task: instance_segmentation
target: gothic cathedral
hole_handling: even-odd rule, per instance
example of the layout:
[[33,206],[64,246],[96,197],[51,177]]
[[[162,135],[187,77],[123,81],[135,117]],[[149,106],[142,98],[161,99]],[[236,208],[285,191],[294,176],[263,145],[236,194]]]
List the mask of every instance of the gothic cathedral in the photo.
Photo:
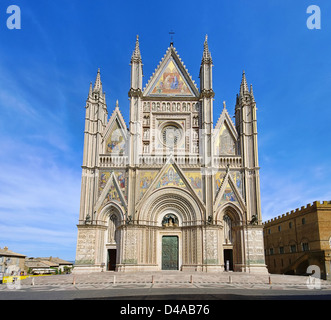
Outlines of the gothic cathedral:
[[267,272],[264,257],[260,195],[256,109],[252,87],[248,88],[244,72],[235,107],[235,124],[231,118],[225,105],[215,125],[213,118],[213,101],[214,96],[212,76],[213,63],[206,36],[200,70],[200,88],[195,84],[172,43],[144,88],[141,56],[138,36],[131,60],[131,81],[129,93],[130,107],[129,127],[122,116],[118,103],[109,118],[99,70],[94,86],[90,85],[86,106],[80,210],[76,253],[75,272],[107,271],[112,270],[122,272],[170,270],[188,271],[221,272],[231,270],[241,272]]

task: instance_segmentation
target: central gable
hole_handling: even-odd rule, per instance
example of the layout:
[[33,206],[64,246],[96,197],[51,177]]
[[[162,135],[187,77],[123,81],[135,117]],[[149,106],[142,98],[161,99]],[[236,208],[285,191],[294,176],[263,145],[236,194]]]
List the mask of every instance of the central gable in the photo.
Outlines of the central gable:
[[196,86],[184,66],[181,60],[172,46],[171,46],[164,57],[153,75],[146,86],[144,92],[144,96],[157,97],[198,97],[199,95],[198,90]]

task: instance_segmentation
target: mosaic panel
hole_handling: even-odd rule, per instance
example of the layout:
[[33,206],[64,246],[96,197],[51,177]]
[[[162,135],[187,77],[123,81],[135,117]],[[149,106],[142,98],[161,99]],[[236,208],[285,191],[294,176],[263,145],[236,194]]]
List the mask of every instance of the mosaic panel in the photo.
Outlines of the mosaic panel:
[[112,128],[108,139],[106,143],[106,153],[108,153],[123,154],[125,150],[125,140],[121,129],[117,121],[116,120]]
[[152,89],[150,93],[152,95],[173,95],[188,96],[192,95],[188,85],[182,76],[179,70],[171,58],[164,68],[155,85]]

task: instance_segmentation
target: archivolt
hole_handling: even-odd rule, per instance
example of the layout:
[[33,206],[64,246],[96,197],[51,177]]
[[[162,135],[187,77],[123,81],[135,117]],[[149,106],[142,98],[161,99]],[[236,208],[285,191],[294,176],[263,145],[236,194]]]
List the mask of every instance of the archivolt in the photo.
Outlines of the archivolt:
[[233,222],[234,221],[237,224],[243,222],[244,222],[245,218],[243,213],[240,207],[235,204],[231,203],[225,203],[225,204],[221,206],[218,210],[216,214],[216,221],[222,221],[225,214],[229,216]]
[[145,223],[155,225],[157,225],[158,217],[160,215],[164,212],[171,209],[175,211],[180,217],[183,226],[199,223],[203,220],[203,215],[201,209],[195,200],[186,191],[178,189],[172,188],[163,188],[165,189],[160,189],[151,194],[150,196],[137,214],[137,218],[138,222],[143,224]]
[[121,223],[125,220],[125,216],[123,208],[118,204],[112,201],[111,201],[99,212],[96,218],[98,220],[104,222],[104,223],[108,221],[109,217],[113,214],[115,214],[116,215],[119,222]]

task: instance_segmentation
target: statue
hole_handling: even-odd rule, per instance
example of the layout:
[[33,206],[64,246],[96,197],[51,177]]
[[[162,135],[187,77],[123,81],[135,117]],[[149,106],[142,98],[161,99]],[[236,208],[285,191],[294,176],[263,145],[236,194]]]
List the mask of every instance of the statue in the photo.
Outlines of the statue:
[[257,225],[258,223],[258,219],[257,215],[252,215],[252,218],[250,222],[250,225]]
[[132,217],[130,214],[127,218],[126,224],[127,223],[128,224],[132,224]]
[[162,226],[165,227],[178,227],[179,223],[178,219],[175,215],[171,214],[166,214],[168,215],[165,215],[162,221]]
[[91,218],[89,214],[90,213],[88,213],[85,220],[85,224],[90,224],[91,222]]

